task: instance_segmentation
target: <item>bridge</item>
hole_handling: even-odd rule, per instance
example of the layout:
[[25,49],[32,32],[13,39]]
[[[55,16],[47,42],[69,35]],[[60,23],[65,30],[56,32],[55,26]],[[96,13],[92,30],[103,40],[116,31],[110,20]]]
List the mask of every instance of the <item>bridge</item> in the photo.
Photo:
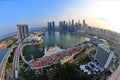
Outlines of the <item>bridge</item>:
[[16,80],[14,79],[18,78],[19,65],[19,60],[21,52],[22,44],[19,44],[15,52],[13,60],[12,70],[12,74],[10,75],[12,75],[11,80]]
[[13,45],[12,47],[8,49],[8,51],[1,62],[0,67],[0,80],[4,80],[5,76],[5,71],[6,65],[8,61],[8,59],[10,56],[10,54],[16,46],[17,45]]

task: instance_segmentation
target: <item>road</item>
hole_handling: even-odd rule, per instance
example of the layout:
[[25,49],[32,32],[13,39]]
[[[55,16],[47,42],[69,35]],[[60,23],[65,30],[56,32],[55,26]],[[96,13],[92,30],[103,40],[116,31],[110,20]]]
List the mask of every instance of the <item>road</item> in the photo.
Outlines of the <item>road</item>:
[[108,80],[120,80],[120,65],[117,69]]
[[16,49],[13,60],[12,68],[12,72],[11,76],[12,74],[11,80],[16,80],[14,79],[18,77],[18,73],[15,72],[19,70],[19,59],[20,57],[22,44],[19,44],[17,48]]
[[3,59],[0,65],[0,80],[4,80],[5,76],[5,72],[6,64],[8,61],[9,56],[10,58],[10,54],[16,46],[14,44],[8,51],[4,58]]

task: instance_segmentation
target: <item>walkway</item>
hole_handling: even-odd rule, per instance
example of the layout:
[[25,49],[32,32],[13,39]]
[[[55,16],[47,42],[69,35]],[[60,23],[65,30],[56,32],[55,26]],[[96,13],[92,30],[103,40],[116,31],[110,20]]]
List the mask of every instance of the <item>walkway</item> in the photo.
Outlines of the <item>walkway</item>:
[[108,80],[120,80],[120,65],[117,69]]

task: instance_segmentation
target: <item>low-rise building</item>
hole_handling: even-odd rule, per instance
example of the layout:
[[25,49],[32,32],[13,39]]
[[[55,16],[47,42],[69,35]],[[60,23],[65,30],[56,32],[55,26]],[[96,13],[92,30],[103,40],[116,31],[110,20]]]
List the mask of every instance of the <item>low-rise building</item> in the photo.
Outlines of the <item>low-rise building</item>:
[[108,42],[104,39],[99,39],[99,38],[95,36],[91,38],[90,41],[92,43],[98,46],[99,45],[101,45],[107,48],[109,48],[109,46]]
[[40,41],[42,38],[42,37],[37,35],[31,34],[31,35],[24,39],[23,43],[28,42],[36,41]]
[[64,57],[60,60],[60,64],[63,64],[73,59],[73,56],[66,56]]
[[[92,61],[87,63],[88,64],[84,64],[88,67],[87,70],[88,68],[87,73],[87,74],[91,75],[89,73],[93,72],[91,73],[96,74],[103,71],[108,68],[110,64],[113,57],[113,53],[111,51],[104,47],[100,45],[99,45],[96,51],[96,55],[95,53],[94,58]],[[84,71],[85,73],[86,69],[87,68],[83,69],[82,66],[84,65],[80,65],[80,69]]]

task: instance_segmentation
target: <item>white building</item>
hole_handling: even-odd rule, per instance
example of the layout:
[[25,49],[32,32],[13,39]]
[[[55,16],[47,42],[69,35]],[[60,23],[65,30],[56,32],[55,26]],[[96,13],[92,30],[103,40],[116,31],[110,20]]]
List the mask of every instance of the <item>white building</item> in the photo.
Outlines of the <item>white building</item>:
[[23,42],[30,42],[34,40],[35,41],[39,41],[43,38],[42,37],[37,35],[31,34],[31,35],[26,38],[25,38]]
[[105,47],[109,49],[109,43],[104,39],[99,39],[99,38],[95,36],[91,38],[90,41],[91,42],[97,45],[100,45]]
[[99,45],[97,51],[96,49],[96,53],[94,57],[94,58],[95,59],[90,62],[84,65],[81,65],[80,67],[81,71],[82,69],[85,73],[86,71],[88,75],[91,75],[91,72],[94,74],[104,71],[107,67],[108,68],[109,65],[113,57],[113,53],[111,51],[104,47]]
[[118,57],[120,62],[120,44],[116,44],[115,51],[115,53]]
[[45,53],[44,57],[52,55],[60,52],[64,51],[64,49],[62,49],[55,45],[56,46],[46,47],[45,48],[45,52],[43,53]]
[[109,50],[106,48],[102,46],[98,46],[98,48],[94,57],[95,62],[96,61],[105,69],[108,67],[112,59],[113,55],[113,53]]

